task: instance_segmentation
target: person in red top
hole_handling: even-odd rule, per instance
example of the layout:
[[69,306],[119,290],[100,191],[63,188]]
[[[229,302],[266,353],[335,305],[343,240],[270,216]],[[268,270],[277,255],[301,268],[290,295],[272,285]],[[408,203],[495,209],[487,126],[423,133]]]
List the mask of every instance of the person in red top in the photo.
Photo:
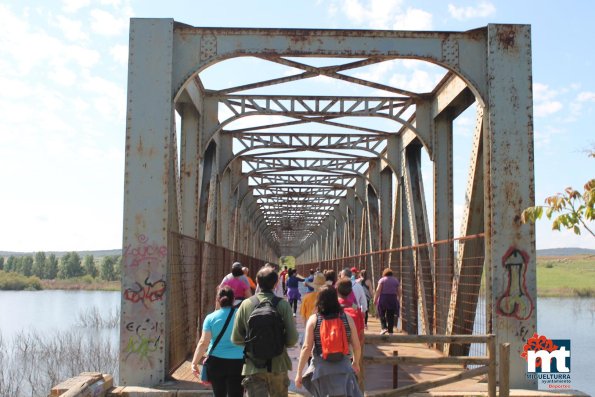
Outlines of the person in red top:
[[[360,308],[352,297],[353,297],[352,287],[352,283],[349,278],[343,277],[336,284],[338,300],[345,314],[353,319],[360,343],[361,352],[359,355],[360,358],[359,367],[363,372],[363,360],[364,338],[364,327],[365,329],[364,315]],[[361,389],[363,387],[363,374],[358,375],[358,383]]]
[[283,289],[283,294],[285,295],[287,294],[286,279],[286,278],[288,274],[288,267],[284,265],[283,269],[279,275],[279,278],[281,281]]
[[339,302],[344,312],[354,320],[360,342],[363,342],[364,332],[364,317],[361,310],[350,296],[352,296],[352,286],[350,278],[342,278],[337,282],[336,286]]

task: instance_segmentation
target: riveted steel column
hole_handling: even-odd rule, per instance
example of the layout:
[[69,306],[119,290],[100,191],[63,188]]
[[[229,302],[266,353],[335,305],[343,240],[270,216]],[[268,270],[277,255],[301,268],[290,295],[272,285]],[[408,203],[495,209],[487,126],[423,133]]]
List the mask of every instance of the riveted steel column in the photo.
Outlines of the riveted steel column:
[[234,157],[232,149],[233,145],[233,138],[228,134],[219,134],[218,139],[218,157],[220,181],[219,200],[219,206],[218,223],[219,227],[217,239],[219,245],[228,248],[232,247],[233,229],[229,228],[234,226],[232,224],[233,211],[234,211],[232,186],[234,186],[234,180],[231,167],[225,167]]
[[[457,252],[452,283],[446,334],[471,334],[473,329],[469,325],[475,322],[475,314],[483,269],[484,243],[483,239],[473,239],[459,244],[457,248]],[[487,123],[487,118],[482,107],[478,105],[477,109],[476,124],[471,151],[466,192],[466,201],[461,222],[460,236],[480,234],[484,231],[484,188],[483,157],[483,138]],[[469,350],[468,346],[444,344],[444,350],[446,354],[457,355],[467,355]],[[491,332],[491,328],[488,324],[487,332]]]
[[[410,220],[410,225],[412,236],[412,241],[414,245],[421,244],[429,242],[429,236],[427,214],[425,203],[425,196],[423,188],[423,180],[421,176],[421,146],[412,144],[407,147],[406,156],[407,165],[406,176],[407,198]],[[434,303],[434,290],[432,256],[429,253],[428,248],[423,247],[414,251],[417,279],[417,286],[422,308],[422,326],[424,327],[425,333],[430,334],[433,329]]]
[[200,115],[193,103],[184,103],[178,106],[178,110],[181,116],[181,138],[180,181],[182,216],[181,222],[183,234],[196,238],[198,235],[198,196],[199,170],[202,153],[200,149],[199,140],[200,133],[199,129],[200,121]]
[[[400,272],[402,276],[401,282],[402,286],[401,318],[403,330],[409,334],[418,334],[418,313],[417,282],[415,260],[412,250],[404,250],[401,255],[401,267]],[[405,247],[413,245],[411,227],[411,218],[409,215],[409,196],[407,192],[405,175],[407,172],[406,156],[403,152],[402,159],[402,176],[401,174],[399,183],[401,198],[401,239],[400,246]]]
[[[126,138],[123,251],[121,321],[120,336],[120,385],[151,386],[164,381],[167,374],[169,327],[167,320],[168,276],[168,234],[175,216],[171,211],[172,190],[171,170],[174,165],[173,147],[175,132],[173,128],[172,58],[173,20],[169,19],[131,20],[130,33],[127,119]],[[162,286],[162,294],[156,299],[144,300],[135,295],[136,286],[144,286],[148,283]]]
[[531,50],[530,25],[488,25],[488,52],[487,56],[488,72],[488,95],[487,102],[489,123],[484,143],[486,261],[489,271],[487,280],[491,291],[493,330],[497,337],[497,343],[510,342],[510,387],[536,387],[536,381],[526,379],[527,362],[520,357],[527,335],[531,336],[536,329],[536,277],[535,230],[533,224],[521,224],[520,215],[523,209],[534,204],[533,133]]
[[[452,128],[452,119],[445,115],[434,120],[434,159],[433,164],[434,186],[434,241],[452,240],[454,236],[454,225],[453,220],[454,216],[453,201],[453,172],[452,145],[453,141]],[[448,316],[449,298],[452,282],[454,259],[454,247],[452,242],[437,245],[434,249],[434,256],[436,271],[436,312],[435,334],[444,334],[446,330],[446,321]]]
[[[389,248],[396,248],[401,246],[401,240],[402,226],[401,222],[402,212],[402,183],[400,183],[402,174],[402,151],[403,153],[401,136],[395,135],[388,138],[387,145],[386,155],[389,160],[396,167],[392,176],[392,189],[391,195],[392,207],[391,217],[390,244]],[[401,266],[402,262],[400,253],[394,254],[391,253],[389,257],[389,263],[393,271],[398,271],[401,278]]]
[[358,255],[365,253],[366,243],[365,233],[366,227],[366,223],[365,219],[366,215],[366,203],[361,201],[359,198],[366,198],[366,185],[364,180],[360,178],[357,178],[354,186],[355,194],[356,192],[355,199],[354,227],[355,235],[355,254]]
[[388,166],[380,173],[380,226],[381,234],[380,249],[385,250],[391,248],[391,233],[393,222],[393,172]]

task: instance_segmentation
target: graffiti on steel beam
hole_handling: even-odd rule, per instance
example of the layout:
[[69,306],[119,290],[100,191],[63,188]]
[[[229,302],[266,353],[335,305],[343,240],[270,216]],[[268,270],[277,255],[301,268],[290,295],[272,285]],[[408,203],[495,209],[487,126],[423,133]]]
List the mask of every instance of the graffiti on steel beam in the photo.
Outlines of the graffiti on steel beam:
[[149,318],[147,318],[143,321],[138,322],[136,321],[131,321],[127,323],[125,329],[129,332],[133,333],[137,336],[142,337],[140,336],[145,335],[150,332],[154,333],[158,331],[159,322]]
[[150,280],[150,274],[144,281],[144,285],[142,285],[138,282],[134,282],[135,286],[131,288],[126,288],[124,292],[124,299],[134,303],[142,302],[143,306],[147,308],[147,303],[150,303],[162,300],[166,290],[166,283],[162,278],[152,283]]
[[139,334],[141,335],[132,335],[129,337],[127,345],[124,351],[126,354],[126,359],[133,354],[137,355],[143,359],[149,359],[149,354],[156,351],[158,349],[161,336],[160,335],[156,337],[149,335]]
[[137,267],[141,264],[149,264],[153,261],[157,261],[161,260],[167,256],[167,247],[163,245],[159,245],[155,243],[150,243],[147,236],[142,234],[137,237],[138,245],[134,246],[131,244],[125,245],[123,254],[124,258],[124,262],[126,266]]
[[519,338],[524,342],[528,341],[527,340],[527,336],[529,332],[529,330],[527,327],[523,326],[522,326],[516,331],[515,336]]
[[526,283],[526,274],[529,261],[529,254],[514,247],[510,247],[502,258],[502,264],[506,271],[507,281],[505,291],[498,297],[496,308],[499,315],[515,318],[521,320],[525,320],[529,318],[533,312],[534,308],[533,302],[527,290]]

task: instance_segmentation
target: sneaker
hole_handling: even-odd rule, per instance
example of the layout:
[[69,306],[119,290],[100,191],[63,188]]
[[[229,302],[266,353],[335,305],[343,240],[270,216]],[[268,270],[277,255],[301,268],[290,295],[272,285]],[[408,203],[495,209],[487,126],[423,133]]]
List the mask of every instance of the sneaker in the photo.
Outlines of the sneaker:
[[388,330],[387,329],[383,329],[380,333],[382,335],[384,335],[388,333]]
[[296,317],[296,313],[293,313],[293,317]]

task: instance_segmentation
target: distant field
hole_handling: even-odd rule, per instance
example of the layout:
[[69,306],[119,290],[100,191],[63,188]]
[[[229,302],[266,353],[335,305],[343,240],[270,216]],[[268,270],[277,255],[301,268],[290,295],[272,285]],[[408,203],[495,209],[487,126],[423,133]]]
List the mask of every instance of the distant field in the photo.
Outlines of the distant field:
[[539,256],[537,259],[537,291],[539,296],[572,296],[595,297],[595,255],[577,255],[573,256]]

